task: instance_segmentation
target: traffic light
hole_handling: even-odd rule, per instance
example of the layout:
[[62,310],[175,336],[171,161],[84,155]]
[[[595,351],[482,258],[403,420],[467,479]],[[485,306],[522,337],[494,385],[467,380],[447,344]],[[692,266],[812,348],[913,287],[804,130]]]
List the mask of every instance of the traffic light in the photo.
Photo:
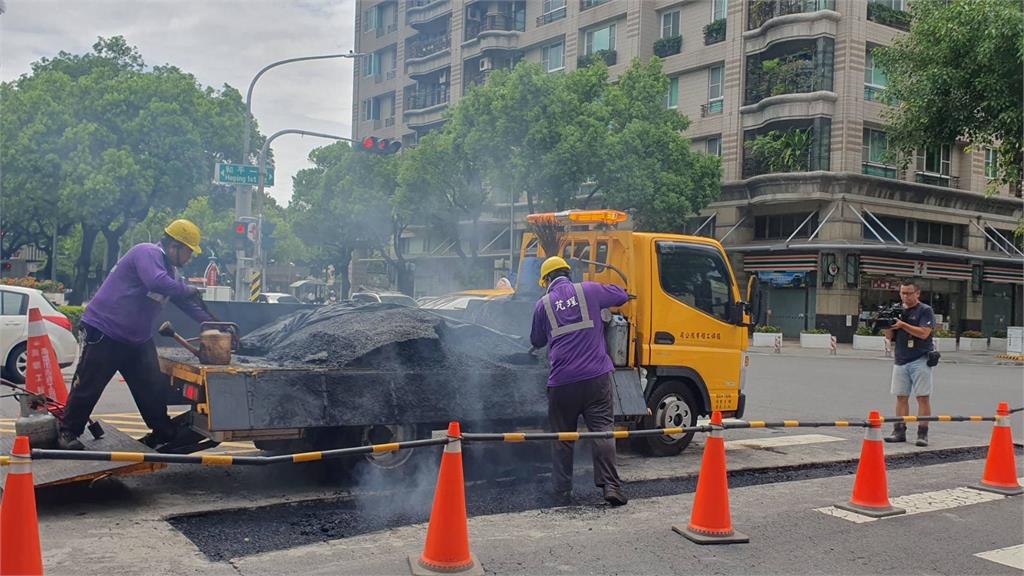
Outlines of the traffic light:
[[401,142],[397,140],[381,139],[371,136],[369,136],[362,139],[361,144],[361,149],[365,152],[380,155],[391,155],[396,153],[400,150],[402,146]]
[[262,253],[267,254],[272,251],[276,244],[274,236],[274,233],[276,229],[276,223],[270,220],[264,220],[260,234]]
[[257,222],[255,218],[247,217],[249,218],[240,218],[236,220],[233,226],[232,236],[236,250],[244,250],[247,257],[253,257],[255,250],[256,240],[258,237]]

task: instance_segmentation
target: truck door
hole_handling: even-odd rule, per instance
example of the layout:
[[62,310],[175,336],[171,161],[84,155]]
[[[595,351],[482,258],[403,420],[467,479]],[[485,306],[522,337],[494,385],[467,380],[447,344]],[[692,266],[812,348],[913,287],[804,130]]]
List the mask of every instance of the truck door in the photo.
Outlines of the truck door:
[[738,296],[733,276],[722,252],[715,246],[673,239],[659,240],[653,238],[651,291],[652,315],[649,335],[650,365],[658,367],[659,373],[671,373],[670,367],[680,368],[679,373],[696,372],[706,385],[712,409],[725,411],[737,409],[743,346],[741,340],[746,338],[746,328],[728,322]]

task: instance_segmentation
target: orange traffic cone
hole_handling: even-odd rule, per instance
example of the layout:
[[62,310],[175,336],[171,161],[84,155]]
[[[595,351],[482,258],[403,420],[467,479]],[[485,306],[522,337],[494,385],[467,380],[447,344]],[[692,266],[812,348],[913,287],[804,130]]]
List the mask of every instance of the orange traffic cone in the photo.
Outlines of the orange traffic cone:
[[1010,496],[1024,493],[1024,488],[1019,484],[1016,467],[1014,449],[1012,438],[1012,432],[1007,419],[1010,415],[1008,402],[999,402],[997,409],[997,414],[993,428],[983,476],[979,484],[971,487],[981,490],[993,492]]
[[[715,428],[709,434],[706,441],[690,522],[687,527],[673,526],[672,530],[699,544],[721,544],[749,542],[749,537],[733,530],[730,516],[725,446],[721,428]],[[711,422],[712,426],[722,426],[721,412],[716,411],[712,413]]]
[[456,574],[482,575],[483,571],[479,561],[470,551],[469,545],[461,447],[461,433],[459,422],[450,422],[447,435],[450,441],[444,448],[424,550],[418,558],[413,554],[408,558],[413,575]]
[[878,411],[872,411],[869,415],[866,433],[859,462],[852,497],[848,503],[836,504],[837,508],[876,518],[905,514],[905,509],[893,507],[889,501],[882,433],[882,419]]
[[42,394],[61,403],[66,403],[68,395],[56,354],[46,330],[45,322],[38,308],[31,308],[29,312],[26,378],[26,389],[30,392],[36,394]]
[[25,436],[19,436],[15,440],[11,456],[11,460],[0,507],[0,575],[43,575],[43,569],[31,465],[29,439]]

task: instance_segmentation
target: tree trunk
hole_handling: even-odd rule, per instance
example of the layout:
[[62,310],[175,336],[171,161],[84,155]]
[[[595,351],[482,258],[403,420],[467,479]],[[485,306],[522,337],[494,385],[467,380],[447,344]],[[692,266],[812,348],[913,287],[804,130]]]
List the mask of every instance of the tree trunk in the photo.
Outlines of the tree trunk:
[[123,236],[123,232],[118,232],[120,229],[112,231],[104,229],[102,233],[106,241],[106,251],[104,265],[104,278],[117,263],[120,250],[119,240]]
[[72,305],[81,305],[85,299],[86,295],[86,289],[92,252],[99,231],[95,227],[82,222],[82,243],[80,253],[76,262],[75,269],[75,276],[73,284],[73,289],[69,300]]
[[338,295],[338,300],[343,300],[349,297],[351,290],[350,265],[352,260],[353,249],[349,247],[343,247],[339,259],[339,265],[338,272],[340,273],[341,285],[341,291]]
[[526,193],[527,197],[528,211],[529,214],[535,214],[534,205],[534,198],[532,190],[527,190]]

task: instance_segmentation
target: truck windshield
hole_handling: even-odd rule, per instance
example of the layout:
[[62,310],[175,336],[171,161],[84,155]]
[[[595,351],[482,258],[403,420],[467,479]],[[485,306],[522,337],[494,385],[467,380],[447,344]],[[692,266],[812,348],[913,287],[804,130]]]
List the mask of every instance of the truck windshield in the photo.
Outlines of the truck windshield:
[[660,283],[666,293],[683,303],[724,321],[728,321],[729,304],[732,298],[728,268],[721,254],[713,247],[679,242],[661,241],[656,243],[658,255]]

